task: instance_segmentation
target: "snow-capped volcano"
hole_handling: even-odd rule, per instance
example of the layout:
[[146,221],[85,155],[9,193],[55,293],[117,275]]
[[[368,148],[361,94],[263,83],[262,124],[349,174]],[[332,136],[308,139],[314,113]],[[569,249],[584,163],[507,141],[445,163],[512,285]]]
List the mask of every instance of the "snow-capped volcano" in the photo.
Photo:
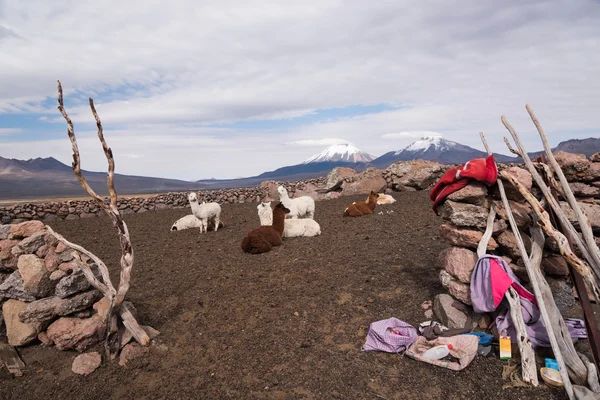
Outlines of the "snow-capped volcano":
[[433,150],[438,151],[446,151],[462,146],[458,143],[443,139],[441,136],[435,136],[431,137],[423,137],[416,141],[412,143],[405,148],[394,153],[397,155],[405,151],[410,152],[416,152]]
[[376,159],[371,155],[362,151],[350,144],[338,144],[329,147],[320,153],[314,155],[304,162],[304,164],[323,162],[338,162],[361,163],[366,163]]

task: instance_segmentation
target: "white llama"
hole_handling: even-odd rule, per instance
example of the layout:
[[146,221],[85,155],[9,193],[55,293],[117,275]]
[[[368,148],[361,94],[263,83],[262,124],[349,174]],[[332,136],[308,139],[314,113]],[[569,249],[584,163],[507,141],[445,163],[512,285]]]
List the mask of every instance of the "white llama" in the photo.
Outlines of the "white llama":
[[192,210],[193,215],[200,221],[200,233],[207,232],[208,226],[208,221],[211,220],[214,225],[214,230],[217,231],[219,226],[221,210],[220,204],[214,202],[198,204],[197,193],[192,192],[188,195],[188,199]]
[[[320,235],[321,233],[320,225],[314,219],[285,219],[284,224],[283,237],[310,237]],[[269,202],[263,202],[257,206],[258,213],[261,225],[272,225],[273,217],[273,211]]]
[[277,188],[280,197],[280,201],[282,202],[284,206],[290,210],[290,213],[285,217],[290,219],[305,218],[314,219],[315,209],[315,203],[314,199],[308,196],[302,196],[294,199],[290,199],[287,190],[282,185]]

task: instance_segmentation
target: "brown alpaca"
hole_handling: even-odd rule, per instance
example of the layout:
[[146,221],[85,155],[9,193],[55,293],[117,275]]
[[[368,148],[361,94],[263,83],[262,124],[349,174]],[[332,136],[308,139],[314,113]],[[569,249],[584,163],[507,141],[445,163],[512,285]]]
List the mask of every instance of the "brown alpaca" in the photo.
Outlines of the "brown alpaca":
[[267,226],[261,226],[249,232],[244,238],[240,246],[245,253],[258,254],[267,252],[271,250],[273,246],[278,246],[282,244],[282,236],[284,225],[285,215],[290,212],[280,201],[275,207],[273,211],[273,225]]
[[353,217],[358,217],[364,215],[372,214],[377,204],[377,199],[380,195],[374,192],[372,190],[366,202],[356,202],[345,209],[343,216],[346,217],[348,216]]

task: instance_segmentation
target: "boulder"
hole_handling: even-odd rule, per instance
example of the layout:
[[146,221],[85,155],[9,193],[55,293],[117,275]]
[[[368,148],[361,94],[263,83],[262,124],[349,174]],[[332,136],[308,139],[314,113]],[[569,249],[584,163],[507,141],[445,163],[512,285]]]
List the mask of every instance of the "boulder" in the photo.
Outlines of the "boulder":
[[[59,265],[58,266],[58,270],[64,271],[65,272],[70,273],[79,269],[79,266],[75,260],[74,259],[68,262],[64,262]],[[213,226],[212,230],[214,230],[214,226],[215,225],[210,222],[209,223],[209,231],[211,231],[210,226],[210,225],[214,225]]]
[[99,343],[105,339],[105,324],[98,315],[93,315],[92,317],[84,319],[65,317],[60,318],[50,325],[47,330],[48,338],[53,341],[59,350],[74,349],[82,351],[91,346]]
[[[448,224],[442,224],[439,229],[439,236],[453,246],[457,246],[477,249],[479,243],[483,235],[483,232],[473,229],[465,228],[461,228]],[[488,243],[487,250],[494,250],[499,246],[493,236]]]
[[470,296],[470,286],[453,278],[452,275],[445,270],[442,269],[440,272],[440,279],[442,284],[449,292],[452,296],[464,303],[468,305],[472,304]]
[[17,245],[21,241],[17,240],[0,240],[0,264],[5,268],[12,269],[16,269],[17,261],[17,257],[12,254],[13,247]]
[[129,362],[137,358],[147,355],[149,352],[149,347],[143,347],[136,343],[135,343],[125,345],[121,351],[119,361],[119,365],[124,366]]
[[[582,211],[587,217],[592,227],[592,229],[595,235],[600,235],[600,205],[578,202],[579,205]],[[560,208],[564,211],[568,219],[573,225],[575,228],[579,229],[579,223],[577,220],[575,212],[571,209],[567,202],[560,201]]]
[[22,277],[18,271],[14,271],[0,286],[0,299],[7,298],[25,301],[35,301],[36,297],[28,293],[24,290]]
[[600,196],[600,187],[593,186],[580,182],[569,182],[569,186],[571,190],[576,197],[596,197]]
[[599,152],[592,154],[590,157],[590,161],[595,162],[600,162],[600,152]]
[[51,273],[57,270],[59,264],[58,260],[59,256],[56,252],[49,250],[44,260],[45,267],[47,271]]
[[352,177],[356,175],[356,173],[353,169],[344,167],[337,167],[332,169],[327,176],[325,187],[325,191],[334,191],[339,189],[346,178]]
[[462,282],[469,283],[471,279],[472,272],[478,259],[476,253],[467,249],[458,247],[451,247],[442,251],[439,256],[440,262],[444,269]]
[[51,294],[54,289],[53,283],[50,279],[50,275],[46,268],[43,260],[32,254],[27,254],[19,257],[17,266],[23,282],[23,287],[26,292],[38,298],[46,297]]
[[3,304],[2,311],[5,321],[8,340],[8,344],[15,346],[21,346],[32,342],[37,339],[38,335],[42,330],[43,326],[39,323],[24,323],[20,321],[19,314],[27,307],[27,303],[17,300],[12,299],[7,301]]
[[33,235],[38,232],[45,231],[45,225],[40,221],[33,221],[29,221],[23,222],[19,224],[12,225],[10,230],[9,239],[22,239]]
[[56,286],[55,292],[55,296],[62,298],[65,298],[72,295],[76,293],[82,292],[92,287],[81,269],[78,270],[67,276],[61,279]]
[[344,181],[341,186],[342,188],[342,195],[349,195],[368,194],[372,191],[377,192],[383,191],[387,187],[387,182],[383,177],[381,171],[374,168],[369,168],[354,177],[353,178],[352,182]]
[[73,361],[72,366],[72,371],[77,374],[86,376],[90,374],[96,370],[101,364],[102,359],[101,355],[97,352],[91,352],[78,355]]
[[[509,199],[509,204],[516,223],[518,227],[522,229],[527,228],[531,225],[532,221],[531,216],[530,218],[531,208],[528,203],[520,203]],[[508,221],[508,216],[501,201],[495,201],[496,208],[498,216],[502,219]]]
[[566,178],[569,182],[576,181],[589,182],[600,179],[600,163],[591,162],[587,160],[584,154],[577,154],[562,152],[556,152],[554,155]]
[[494,221],[492,232],[493,236],[496,236],[500,234],[505,231],[508,227],[508,225],[506,221],[502,219],[498,219]]
[[463,227],[475,227],[485,229],[489,212],[487,208],[471,204],[461,203],[446,200],[442,205],[438,206],[438,212],[445,220],[449,221],[456,226]]
[[[440,323],[451,329],[461,329],[465,327],[468,317],[465,313],[452,306],[455,300],[454,298],[447,294],[440,294],[434,297],[433,311]],[[476,321],[473,321],[473,327],[476,327]]]
[[[510,257],[515,260],[521,257],[518,247],[515,235],[512,231],[506,231],[498,236],[497,240],[500,246],[506,253]],[[530,252],[532,243],[530,237],[526,234],[520,231],[527,252]]]
[[486,197],[488,193],[487,186],[481,182],[473,181],[463,188],[455,192],[450,194],[446,199],[452,201],[473,204],[486,207],[488,206]]
[[[523,168],[514,166],[507,169],[507,173],[513,177],[519,182],[529,191],[531,191],[533,184],[533,180],[532,176],[529,171]],[[518,190],[511,184],[508,181],[504,186],[506,195],[509,200],[520,201],[524,200],[524,199]]]
[[101,293],[95,290],[91,290],[65,299],[57,297],[49,297],[29,303],[25,309],[20,314],[20,320],[27,323],[36,322],[42,322],[51,320],[57,317],[64,316],[83,310],[91,306],[102,297]]
[[10,233],[11,225],[7,224],[0,224],[0,241],[8,239]]
[[391,185],[394,190],[401,190],[401,188],[412,188],[418,190],[423,190],[432,186],[445,172],[450,167],[443,166],[436,162],[421,160],[413,160],[415,161],[399,162],[391,165],[388,169],[391,176]]
[[44,345],[49,347],[54,345],[54,344],[48,337],[46,332],[45,331],[38,334],[38,340],[44,344]]
[[293,198],[297,198],[302,196],[306,196],[310,197],[314,200],[320,199],[319,198],[319,193],[317,192],[317,188],[314,184],[308,183],[301,189],[298,189],[295,193]]
[[45,243],[45,232],[39,232],[22,240],[17,245],[12,248],[11,253],[17,257],[23,254],[33,254],[37,252]]
[[278,186],[278,184],[274,181],[264,181],[260,183],[260,188],[263,193],[264,193],[263,200],[264,201],[272,201],[280,198],[277,190]]
[[556,276],[560,276],[564,277],[569,275],[569,268],[568,264],[562,256],[552,255],[553,256],[546,257],[542,259],[542,268],[544,272],[548,275]]
[[62,242],[59,242],[56,247],[55,252],[56,253],[61,253],[69,248],[69,247]]

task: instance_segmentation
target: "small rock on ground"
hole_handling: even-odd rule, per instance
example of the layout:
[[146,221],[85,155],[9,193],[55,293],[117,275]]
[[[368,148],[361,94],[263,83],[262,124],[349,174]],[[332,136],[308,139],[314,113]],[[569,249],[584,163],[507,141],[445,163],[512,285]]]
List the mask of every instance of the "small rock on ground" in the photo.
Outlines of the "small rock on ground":
[[77,374],[84,375],[88,375],[96,370],[100,366],[102,361],[101,356],[98,352],[91,352],[78,355],[74,360],[72,366],[72,371]]

